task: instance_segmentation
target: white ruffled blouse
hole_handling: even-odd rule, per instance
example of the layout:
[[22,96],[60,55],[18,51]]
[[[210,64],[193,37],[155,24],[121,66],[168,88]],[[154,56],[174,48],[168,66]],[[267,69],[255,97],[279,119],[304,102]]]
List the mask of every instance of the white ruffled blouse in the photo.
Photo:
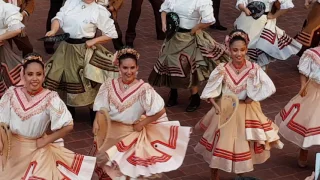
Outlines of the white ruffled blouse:
[[[250,2],[257,1],[263,2],[266,6],[266,12],[270,12],[272,8],[273,5],[277,0],[241,0],[237,0],[236,7],[238,9],[239,9],[238,6],[240,4],[244,4],[242,5],[247,6]],[[280,9],[290,9],[294,7],[294,5],[292,1],[293,0],[278,0],[280,2],[280,5],[281,3]]]
[[241,74],[236,74],[233,69],[230,65],[231,62],[226,64],[224,63],[219,64],[211,74],[209,79],[202,93],[201,98],[202,99],[214,98],[218,97],[221,93],[226,94],[234,94],[238,96],[239,100],[244,100],[248,97],[255,101],[260,101],[265,99],[275,93],[276,90],[274,84],[264,71],[257,64],[247,61],[246,64],[247,68],[240,73]]
[[0,35],[1,35],[9,31],[12,31],[20,29],[25,27],[21,22],[23,18],[19,11],[21,9],[14,5],[7,3],[3,2],[5,1],[0,0]]
[[108,111],[110,116],[111,120],[120,122],[126,124],[133,124],[142,117],[141,115],[151,116],[156,114],[161,111],[164,107],[164,102],[161,96],[147,83],[141,80],[137,83],[132,86],[123,93],[120,89],[118,79],[109,79],[104,83],[103,83],[95,100],[93,107],[94,111],[104,110]]
[[180,21],[180,27],[183,28],[187,29],[191,29],[195,26],[201,22],[202,23],[212,23],[212,25],[216,21],[214,17],[212,5],[212,0],[165,0],[163,4],[161,5],[160,12],[174,12],[178,14]]
[[309,49],[305,51],[301,58],[300,58],[298,67],[300,73],[313,80],[317,83],[320,84],[320,47],[316,47],[316,48]]
[[45,90],[31,99],[31,101],[28,101],[24,93],[22,92],[21,87],[10,87],[5,93],[2,97],[0,101],[0,122],[8,124],[10,128],[12,133],[17,134],[24,137],[33,139],[41,137],[46,131],[48,127],[49,123],[51,123],[51,130],[54,131],[58,130],[65,126],[73,124],[73,120],[71,115],[63,101],[60,98],[56,92],[48,90]]
[[114,21],[110,18],[111,14],[105,7],[94,2],[87,4],[81,0],[68,0],[52,20],[52,21],[56,19],[59,20],[60,25],[63,31],[70,34],[70,38],[78,39],[85,38],[94,38],[97,28],[101,30],[105,35],[111,38],[117,38],[118,36],[114,25]]

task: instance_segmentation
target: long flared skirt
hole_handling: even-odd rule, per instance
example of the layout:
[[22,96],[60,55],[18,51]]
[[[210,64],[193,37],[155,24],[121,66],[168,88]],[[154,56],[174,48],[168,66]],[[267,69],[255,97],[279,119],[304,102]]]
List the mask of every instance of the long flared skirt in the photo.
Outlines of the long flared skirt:
[[100,45],[96,45],[95,49],[87,48],[85,44],[70,44],[66,42],[62,42],[59,46],[56,52],[46,64],[46,75],[45,86],[51,90],[58,91],[60,96],[68,106],[76,107],[89,105],[93,103],[99,89],[99,85],[104,82],[108,78],[114,78],[118,77],[118,67],[112,64],[113,54]]
[[48,145],[42,148],[38,149],[36,146],[36,140],[25,139],[19,136],[13,135],[11,139],[11,145],[9,154],[9,158],[3,171],[0,170],[0,180],[60,180],[64,179],[81,180],[90,180],[92,176],[96,161],[95,157],[84,156],[73,152],[61,146],[54,143]]
[[249,50],[248,49],[248,54],[251,60],[255,61],[262,67],[267,65],[271,62],[275,60],[287,60],[289,57],[298,53],[302,47],[300,43],[294,39],[290,37],[281,29],[276,26],[276,19],[268,20],[266,15],[261,16],[259,19],[255,20],[251,16],[247,16],[243,12],[236,20],[234,25],[236,29],[240,29],[246,32],[249,36],[250,42],[248,46]]
[[[107,131],[107,136],[104,141],[104,143],[97,154],[98,162],[100,167],[106,164],[99,164],[100,163],[105,161],[108,166],[116,167],[114,171],[118,171],[122,176],[114,176],[115,172],[110,172],[109,175],[113,180],[119,180],[122,178],[127,177],[131,179],[142,179],[159,177],[159,174],[177,169],[181,166],[185,156],[188,145],[191,128],[180,126],[179,121],[168,121],[168,120],[165,114],[156,122],[148,125],[140,132],[133,131],[133,125],[127,125],[113,121],[109,122],[110,126]],[[108,156],[104,156],[105,152]]]
[[228,57],[225,53],[225,47],[219,43],[215,42],[209,34],[203,31],[199,31],[196,35],[192,35],[189,33],[176,33],[169,41],[165,41],[162,47],[157,61],[149,77],[148,82],[154,86],[166,86],[172,88],[189,88],[198,85],[199,83],[208,79],[213,69],[222,62],[228,62]]
[[320,124],[319,120],[320,114],[320,85],[313,81],[307,86],[306,92],[307,92],[306,96],[302,97],[298,94],[292,99],[289,102],[280,113],[276,115],[275,122],[279,127],[279,131],[282,136],[289,141],[295,144],[301,148],[306,149],[312,146],[316,145],[320,145]]
[[200,141],[195,147],[195,151],[203,156],[204,160],[209,164],[210,168],[219,169],[228,172],[232,172],[237,174],[252,171],[254,164],[260,164],[266,161],[270,156],[270,149],[273,147],[278,148],[282,148],[283,146],[278,135],[278,127],[269,119],[262,112],[259,102],[253,102],[249,104],[240,103],[235,115],[223,126],[219,128],[218,125],[219,114],[217,116],[213,107],[199,122],[196,126],[196,129],[201,129],[205,131]]
[[307,18],[303,26],[303,28],[301,32],[294,38],[304,46],[302,48],[298,55],[301,56],[305,50],[310,48],[318,46],[320,42],[320,3],[316,2],[313,6],[310,12],[309,13]]
[[7,42],[2,46],[0,46],[0,94],[0,98],[1,98],[5,91],[11,86],[17,85],[21,83],[21,72],[23,67],[22,66],[22,58],[17,55],[11,50],[10,46]]

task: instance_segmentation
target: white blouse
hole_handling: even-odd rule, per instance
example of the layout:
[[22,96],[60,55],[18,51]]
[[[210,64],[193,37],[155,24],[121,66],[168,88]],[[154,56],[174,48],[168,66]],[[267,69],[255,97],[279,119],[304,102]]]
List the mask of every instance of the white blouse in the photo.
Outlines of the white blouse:
[[[270,12],[275,1],[276,2],[277,0],[243,0],[237,0],[236,7],[238,9],[239,4],[244,4],[242,5],[247,6],[250,2],[257,1],[263,2],[266,6],[266,12]],[[292,1],[293,0],[278,0],[281,3],[279,4],[281,4],[280,9],[289,9],[294,7],[294,5]]]
[[25,27],[21,22],[23,18],[19,11],[21,9],[14,5],[7,3],[6,3],[2,0],[0,0],[0,35],[1,35],[9,31],[12,31],[20,29]]
[[202,23],[209,23],[213,24],[216,21],[214,17],[212,5],[212,0],[165,0],[163,4],[161,5],[160,12],[174,12],[178,14],[180,21],[180,27],[183,28],[187,29],[191,29],[195,26],[201,22]]
[[46,131],[50,122],[51,124],[51,130],[54,131],[58,130],[67,125],[73,124],[73,120],[71,115],[63,101],[59,97],[57,93],[49,90],[45,90],[41,93],[33,97],[31,101],[28,101],[24,93],[22,92],[21,87],[10,87],[3,96],[0,101],[0,122],[8,124],[13,134],[17,134],[24,137],[33,139],[41,137]]
[[164,107],[164,102],[160,95],[147,83],[141,80],[137,83],[132,86],[123,93],[120,89],[118,79],[109,79],[104,83],[103,83],[95,100],[93,107],[94,111],[104,110],[108,112],[110,116],[111,120],[120,122],[126,124],[133,124],[142,117],[141,115],[151,116],[156,114],[161,111]]
[[300,73],[313,80],[317,83],[320,84],[320,46],[306,50],[299,61],[299,66],[298,64],[299,71]]
[[57,14],[52,20],[52,21],[56,19],[59,20],[60,25],[64,32],[69,33],[71,38],[77,39],[86,38],[94,38],[97,28],[101,30],[105,35],[111,38],[117,38],[118,36],[114,25],[114,21],[110,18],[111,14],[106,8],[94,2],[90,4],[87,4],[81,0],[67,0],[64,5]]
[[247,61],[245,66],[248,67],[239,74],[236,74],[230,65],[231,62],[226,64],[224,63],[219,64],[217,68],[211,73],[208,81],[202,93],[201,98],[202,99],[214,98],[218,97],[221,93],[226,94],[234,94],[238,96],[239,100],[244,100],[248,97],[255,101],[260,101],[265,99],[275,93],[276,90],[274,84],[264,71],[257,64]]

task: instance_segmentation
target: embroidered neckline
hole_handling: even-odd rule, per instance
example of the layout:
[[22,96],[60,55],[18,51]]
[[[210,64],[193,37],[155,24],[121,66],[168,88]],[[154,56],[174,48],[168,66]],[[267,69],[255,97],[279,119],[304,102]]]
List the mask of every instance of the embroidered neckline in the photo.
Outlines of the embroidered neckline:
[[243,71],[238,74],[234,71],[230,65],[230,62],[225,64],[225,66],[224,66],[228,75],[235,85],[239,85],[249,74],[252,69],[254,69],[254,63],[253,63],[249,61],[246,62],[247,68],[243,70]]
[[42,100],[46,98],[48,94],[50,94],[51,91],[46,89],[47,90],[44,90],[40,93],[36,95],[29,101],[28,100],[26,96],[22,91],[22,87],[18,87],[13,89],[18,101],[20,105],[24,111],[29,111],[27,110],[31,109],[39,104]]

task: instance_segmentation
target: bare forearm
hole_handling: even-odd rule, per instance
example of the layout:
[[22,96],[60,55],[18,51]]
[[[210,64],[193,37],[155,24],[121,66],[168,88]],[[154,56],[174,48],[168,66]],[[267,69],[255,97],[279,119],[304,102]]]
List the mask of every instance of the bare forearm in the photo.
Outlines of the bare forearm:
[[245,12],[246,7],[245,6],[244,4],[239,4],[238,7],[241,11]]
[[201,23],[197,24],[194,28],[198,30],[202,30],[210,26],[212,24],[210,23]]
[[166,25],[166,17],[167,13],[165,12],[161,12],[161,17],[162,25]]
[[0,41],[3,41],[14,37],[20,34],[21,33],[21,29],[17,29],[19,30],[10,31],[5,33],[1,35],[0,36]]
[[94,44],[99,44],[107,42],[113,39],[105,35],[103,35],[98,37],[97,37],[92,40],[96,43]]
[[305,75],[301,74],[300,75],[300,79],[301,87],[304,87],[308,79]]
[[70,125],[66,126],[62,128],[61,129],[56,131],[49,135],[45,137],[47,143],[52,143],[58,139],[65,137],[67,134],[73,130],[73,125]]
[[281,9],[283,10],[279,10],[274,14],[274,18],[277,18],[288,12],[288,9]]
[[54,31],[55,33],[59,30],[60,26],[60,24],[58,20],[56,19],[52,21],[51,26],[51,31]]
[[145,126],[157,120],[165,113],[165,109],[163,108],[161,111],[156,114],[152,116],[148,116],[147,118],[140,122],[142,126]]

